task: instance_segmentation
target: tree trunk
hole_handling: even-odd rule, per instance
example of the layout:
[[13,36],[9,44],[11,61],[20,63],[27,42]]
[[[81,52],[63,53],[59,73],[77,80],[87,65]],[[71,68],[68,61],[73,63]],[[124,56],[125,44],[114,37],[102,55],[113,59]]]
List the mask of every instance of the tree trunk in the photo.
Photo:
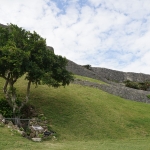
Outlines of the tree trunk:
[[26,95],[26,104],[29,100],[30,92],[31,81],[28,82],[28,83]]
[[13,108],[13,114],[16,114],[16,110],[18,106],[17,107],[16,100],[16,94],[15,90],[13,86],[14,85],[10,83],[10,92],[9,90],[10,94],[10,97]]
[[23,101],[20,107],[19,106],[19,111],[21,111],[22,107],[29,101],[30,91],[31,81],[29,81],[27,87],[26,95],[24,103]]
[[[16,102],[17,98],[16,95],[16,91],[14,87],[14,84],[16,80],[13,80],[9,78],[10,79],[7,79],[3,88],[3,91],[8,102],[11,107],[12,107],[13,111],[13,116],[15,119],[13,121],[15,125],[21,126],[20,118],[20,114],[19,114],[22,108],[29,100],[30,91],[31,81],[28,82],[26,94],[25,101],[21,103],[21,106],[18,106]],[[9,86],[9,90],[7,90],[8,84]]]
[[10,80],[6,80],[5,84],[3,88],[4,95],[5,94],[7,93],[7,88],[9,81]]
[[20,109],[16,102],[16,93],[13,89],[12,92],[11,99],[13,110],[13,116],[15,119],[14,120],[14,124],[18,126],[19,128],[21,126],[20,117]]

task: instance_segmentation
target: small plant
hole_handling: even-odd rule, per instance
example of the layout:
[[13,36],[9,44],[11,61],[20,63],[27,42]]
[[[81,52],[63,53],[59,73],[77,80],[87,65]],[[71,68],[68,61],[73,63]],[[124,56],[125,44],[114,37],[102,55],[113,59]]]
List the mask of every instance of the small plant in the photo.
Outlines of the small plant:
[[2,123],[0,123],[0,127],[4,127],[5,125]]
[[39,133],[38,136],[39,138],[43,138],[43,134],[41,133]]
[[141,90],[145,90],[145,91],[149,89],[150,87],[150,81],[140,82],[136,82],[128,80],[124,82],[126,86],[132,88]]
[[27,128],[26,130],[26,134],[29,136],[31,132],[31,129]]
[[45,114],[40,114],[38,117],[38,119],[42,121],[46,121],[48,119],[43,115]]
[[0,112],[3,116],[7,118],[12,117],[13,113],[13,111],[9,104],[8,103],[5,99],[0,99]]
[[21,126],[20,131],[24,131],[24,130]]
[[150,99],[150,95],[146,95],[148,96],[146,97]]
[[51,131],[52,129],[50,125],[47,126],[48,131]]
[[88,65],[84,65],[81,67],[87,68],[85,69],[91,70],[91,65],[87,64]]

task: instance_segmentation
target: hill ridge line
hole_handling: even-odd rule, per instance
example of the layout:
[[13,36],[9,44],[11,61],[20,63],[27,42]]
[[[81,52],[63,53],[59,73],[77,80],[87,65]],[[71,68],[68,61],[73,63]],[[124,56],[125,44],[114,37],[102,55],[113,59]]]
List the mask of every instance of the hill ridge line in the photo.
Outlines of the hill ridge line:
[[[124,98],[127,99],[143,102],[149,103],[149,99],[146,96],[150,94],[150,92],[140,91],[142,90],[137,90],[129,88],[122,86],[119,84],[117,83],[122,83],[127,80],[138,82],[150,81],[150,75],[142,73],[124,72],[110,69],[98,67],[92,67],[89,65],[82,66],[77,64],[70,60],[68,60],[68,65],[67,63],[66,69],[74,74],[92,78],[95,79],[103,81],[109,84],[110,85],[97,85],[92,83],[92,85],[87,81],[85,85],[85,81],[84,80],[84,84],[84,85],[92,86],[96,87],[107,92]],[[49,46],[46,47],[54,52],[54,51],[53,47]],[[0,24],[0,26],[4,27],[4,28],[8,26],[6,25]],[[78,83],[82,84],[83,84],[83,83],[79,82]],[[88,66],[88,68],[85,67]],[[77,82],[77,81],[75,82],[76,84]]]
[[105,85],[107,84],[98,84],[91,82],[87,81],[75,80],[74,83],[76,84],[80,84],[84,86],[87,86],[97,88],[114,95],[119,96],[126,99],[135,101],[139,102],[150,103],[150,99],[146,96],[150,94],[150,91],[137,90],[135,89],[129,88],[124,86],[123,82],[130,79],[131,81],[142,82],[149,80],[150,82],[150,75],[144,74],[133,73],[129,73],[118,71],[113,70],[104,68],[97,68],[91,67],[88,69],[82,66],[77,64],[72,61],[68,60],[67,70],[77,75],[88,77],[106,82],[107,83],[109,84]]
[[111,94],[124,98],[128,100],[132,100],[134,101],[146,103],[150,103],[150,99],[146,97],[149,93],[148,91],[138,90],[126,87],[122,85],[118,84],[117,86],[112,84],[100,84],[88,81],[83,81],[79,79],[74,79],[76,80],[72,83],[74,84],[78,84],[84,86],[86,86],[99,89]]

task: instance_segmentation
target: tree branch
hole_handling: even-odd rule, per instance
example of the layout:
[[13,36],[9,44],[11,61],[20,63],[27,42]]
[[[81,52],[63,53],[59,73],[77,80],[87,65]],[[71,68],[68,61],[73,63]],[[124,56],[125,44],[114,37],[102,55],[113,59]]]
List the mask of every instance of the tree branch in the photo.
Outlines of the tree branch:
[[9,81],[10,80],[6,80],[5,84],[3,88],[4,95],[5,94],[7,93],[7,88]]

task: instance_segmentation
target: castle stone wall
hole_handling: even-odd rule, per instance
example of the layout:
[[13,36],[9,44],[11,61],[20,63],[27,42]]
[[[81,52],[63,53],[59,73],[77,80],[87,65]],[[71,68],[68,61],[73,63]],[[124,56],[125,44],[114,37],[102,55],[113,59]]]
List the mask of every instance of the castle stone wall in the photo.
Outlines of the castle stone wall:
[[103,76],[102,77],[107,79],[108,80],[119,82],[126,80],[125,79],[124,73],[119,71],[112,70],[104,68],[102,68],[92,67],[92,71],[99,75],[99,76]]
[[67,70],[73,72],[75,74],[88,77],[101,80],[107,82],[113,81],[114,82],[123,82],[127,80],[139,82],[150,81],[150,75],[141,73],[124,72],[113,70],[105,68],[95,67],[90,67],[90,70],[85,68],[86,67],[82,67],[82,66],[75,63],[69,60],[68,61]]
[[87,81],[82,81],[78,79],[74,81],[75,84],[79,84],[84,86],[88,86],[93,88],[97,88],[109,93],[115,95],[126,99],[135,101],[139,102],[150,103],[150,99],[148,98],[147,97],[148,94],[149,96],[149,92],[147,91],[138,90],[129,88],[121,85],[119,83],[116,87],[116,85],[108,84],[100,84],[94,83]]
[[104,78],[100,76],[96,73],[83,67],[82,66],[77,64],[72,61],[68,60],[68,66],[67,64],[66,69],[74,74],[83,76],[92,78],[100,80],[107,82]]
[[104,78],[107,78],[105,79],[118,82],[122,82],[128,80],[132,81],[141,82],[148,80],[150,81],[150,75],[145,74],[141,73],[140,73],[124,72],[112,70],[111,69],[101,68],[92,67],[92,70],[96,73]]

